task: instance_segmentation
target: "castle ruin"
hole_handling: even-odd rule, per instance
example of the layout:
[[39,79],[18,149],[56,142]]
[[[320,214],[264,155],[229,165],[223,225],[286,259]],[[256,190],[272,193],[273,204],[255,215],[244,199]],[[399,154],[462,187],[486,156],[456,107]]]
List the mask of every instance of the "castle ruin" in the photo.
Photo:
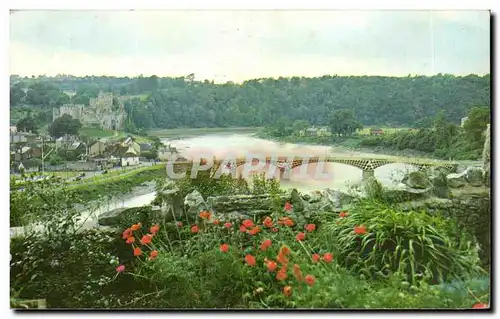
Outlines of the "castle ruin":
[[77,119],[86,127],[99,127],[108,130],[120,130],[124,128],[127,115],[124,109],[124,101],[127,100],[123,97],[114,97],[118,105],[113,105],[113,93],[105,93],[101,91],[97,98],[91,98],[89,102],[89,106],[70,104],[65,104],[58,108],[53,109],[53,121],[65,114],[70,115],[72,118]]

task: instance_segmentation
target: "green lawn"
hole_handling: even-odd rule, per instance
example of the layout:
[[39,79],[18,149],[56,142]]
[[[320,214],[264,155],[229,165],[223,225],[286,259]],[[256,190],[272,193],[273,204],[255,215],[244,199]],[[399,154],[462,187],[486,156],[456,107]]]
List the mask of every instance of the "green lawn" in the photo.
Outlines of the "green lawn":
[[111,137],[115,135],[115,132],[110,130],[104,130],[100,128],[99,128],[84,127],[80,129],[79,134],[88,137],[93,137],[100,138]]
[[258,127],[233,127],[231,128],[186,128],[164,129],[159,129],[148,131],[148,134],[152,136],[164,137],[168,137],[181,135],[186,136],[193,136],[206,134],[211,133],[221,133],[225,132],[238,133],[256,133],[262,128]]

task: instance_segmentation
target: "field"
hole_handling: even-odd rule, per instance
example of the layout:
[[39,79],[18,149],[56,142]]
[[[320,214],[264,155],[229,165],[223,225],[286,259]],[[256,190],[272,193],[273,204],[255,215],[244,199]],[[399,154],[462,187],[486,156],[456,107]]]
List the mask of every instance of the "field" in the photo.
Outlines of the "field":
[[[409,129],[405,127],[403,128],[382,127],[377,127],[375,128],[379,128],[383,130],[385,134],[398,132],[399,131],[405,131]],[[370,129],[374,128],[376,127],[366,127],[359,131],[358,130],[358,134],[361,135],[369,135],[370,133]]]
[[87,137],[91,137],[102,138],[115,136],[116,134],[114,131],[106,130],[99,128],[84,127],[80,129],[79,134]]

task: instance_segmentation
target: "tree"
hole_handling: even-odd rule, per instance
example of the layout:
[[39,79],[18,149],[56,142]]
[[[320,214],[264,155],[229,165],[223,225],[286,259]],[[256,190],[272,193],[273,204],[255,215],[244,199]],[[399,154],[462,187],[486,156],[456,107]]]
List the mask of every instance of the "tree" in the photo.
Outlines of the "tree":
[[49,127],[49,131],[50,135],[57,138],[66,135],[64,134],[73,135],[77,135],[79,131],[82,126],[79,120],[73,118],[69,115],[65,114],[54,121]]
[[361,123],[357,121],[352,110],[344,109],[340,109],[332,112],[330,116],[330,127],[332,134],[346,136],[350,136],[359,129],[363,129]]
[[30,116],[28,116],[21,119],[17,122],[17,130],[21,132],[28,132],[37,133],[38,129],[38,125],[34,118]]
[[469,141],[473,144],[475,148],[479,148],[480,146],[484,144],[484,140],[485,138],[483,134],[491,120],[490,111],[490,107],[474,107],[468,112],[468,117],[464,124],[464,130]]

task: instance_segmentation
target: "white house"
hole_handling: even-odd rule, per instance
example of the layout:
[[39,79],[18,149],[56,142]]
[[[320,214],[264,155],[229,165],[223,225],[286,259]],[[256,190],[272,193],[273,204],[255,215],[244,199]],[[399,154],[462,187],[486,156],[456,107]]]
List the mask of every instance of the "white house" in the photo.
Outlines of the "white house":
[[131,147],[130,147],[122,154],[120,159],[122,167],[138,165],[140,162],[138,153]]

